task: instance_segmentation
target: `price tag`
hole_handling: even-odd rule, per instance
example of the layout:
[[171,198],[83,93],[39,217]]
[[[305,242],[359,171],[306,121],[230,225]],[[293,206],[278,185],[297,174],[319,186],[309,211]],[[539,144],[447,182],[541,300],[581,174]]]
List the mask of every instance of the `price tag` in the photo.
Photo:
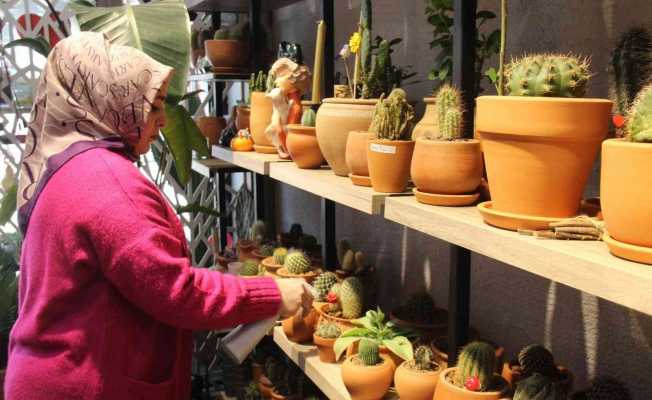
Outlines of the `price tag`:
[[370,150],[373,152],[389,154],[396,154],[396,146],[378,144],[376,143],[371,143],[370,146]]

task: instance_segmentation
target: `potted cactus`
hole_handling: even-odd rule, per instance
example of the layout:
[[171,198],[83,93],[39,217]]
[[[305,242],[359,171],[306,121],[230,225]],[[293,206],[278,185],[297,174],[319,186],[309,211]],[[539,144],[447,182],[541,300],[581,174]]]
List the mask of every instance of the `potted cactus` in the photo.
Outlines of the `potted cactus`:
[[241,267],[239,271],[239,275],[244,278],[255,278],[264,275],[264,270],[258,261],[254,259],[248,259],[243,262]]
[[274,243],[266,243],[261,245],[258,249],[254,250],[252,253],[254,257],[262,262],[264,260],[269,257],[273,256],[274,249],[275,251]]
[[612,139],[604,141],[602,145],[601,189],[601,202],[605,228],[603,238],[614,255],[637,262],[652,264],[652,213],[650,204],[652,200],[652,179],[649,173],[652,163],[652,85],[648,85],[640,91],[627,113],[624,129],[625,137],[621,139]]
[[312,108],[308,108],[303,111],[301,120],[301,124],[289,124],[287,127],[288,131],[287,144],[287,148],[293,161],[296,163],[298,168],[307,169],[319,168],[323,164],[324,159],[316,139],[315,128],[316,113]]
[[415,350],[413,359],[402,363],[396,370],[394,378],[395,386],[400,398],[404,400],[432,400],[433,398],[438,379],[439,374],[441,370],[439,366],[434,360],[434,355],[431,349],[426,346],[420,346]]
[[457,367],[447,368],[441,373],[437,384],[434,398],[445,400],[497,400],[503,398],[509,387],[502,377],[496,373],[497,360],[493,346],[483,342],[471,342],[464,347],[459,356]]
[[340,337],[341,331],[338,325],[333,322],[325,321],[318,325],[313,336],[313,342],[317,347],[320,361],[327,363],[335,363],[336,361],[335,354],[333,348],[336,339]]
[[316,294],[314,299],[313,306],[318,310],[324,305],[328,303],[327,296],[331,289],[338,281],[336,274],[330,271],[326,271],[317,276],[313,282],[313,286],[315,289]]
[[418,333],[421,338],[425,340],[447,334],[447,322],[448,314],[446,310],[436,307],[434,300],[430,294],[425,290],[421,290],[410,295],[406,302],[395,309],[390,314],[390,320],[399,327],[413,330]]
[[364,303],[364,289],[361,279],[354,277],[350,277],[339,283],[332,285],[330,291],[326,297],[327,303],[322,305],[318,310],[320,314],[320,323],[326,320],[336,323],[340,328],[343,331],[354,327],[354,320],[361,317],[363,313]]
[[282,328],[288,339],[297,343],[305,343],[310,341],[313,337],[319,316],[319,314],[316,310],[311,308],[307,315],[304,317],[299,313],[282,321]]
[[260,153],[273,154],[277,153],[276,149],[266,135],[265,131],[271,120],[273,108],[271,99],[266,96],[275,86],[273,76],[269,76],[263,71],[259,71],[257,75],[252,74],[249,82],[250,104],[250,130],[254,143],[254,150]]
[[521,381],[517,385],[514,393],[513,400],[567,400],[567,395],[566,394],[553,379],[539,374],[535,374]]
[[282,268],[286,257],[288,253],[288,249],[284,247],[278,247],[273,250],[271,255],[262,260],[262,264],[268,272],[275,274],[277,273],[278,269]]
[[212,40],[207,40],[204,42],[206,55],[214,69],[215,73],[231,73],[240,72],[247,69],[249,58],[249,45],[248,38],[249,26],[247,21],[244,21],[230,28],[221,28],[216,31]]
[[444,206],[461,206],[468,205],[476,201],[479,196],[477,189],[482,179],[483,167],[482,155],[479,141],[475,139],[463,139],[463,107],[461,93],[454,86],[444,85],[436,93],[437,133],[426,132],[422,137],[417,139],[411,165],[411,175],[416,187],[413,190],[418,201],[426,204]]
[[302,251],[297,250],[289,253],[285,256],[283,266],[276,271],[277,275],[283,278],[297,278],[304,279],[307,283],[311,284],[318,274],[317,270],[313,266],[309,257]]
[[510,385],[515,386],[521,381],[526,379],[536,374],[551,380],[557,385],[559,390],[566,394],[571,394],[573,387],[573,375],[567,368],[555,364],[553,355],[549,350],[540,345],[528,345],[521,350],[518,355],[518,359],[505,363],[503,367],[502,376]]
[[366,149],[372,188],[377,192],[398,193],[405,191],[408,181],[412,156],[415,142],[411,140],[411,130],[414,113],[412,106],[407,102],[406,93],[401,89],[394,89],[387,98],[381,97],[375,108],[371,125],[369,131],[374,134],[374,139],[369,140]]
[[394,370],[389,360],[380,356],[379,351],[379,344],[376,340],[364,338],[360,342],[358,354],[348,357],[342,365],[341,372],[343,382],[350,395],[352,400],[379,400],[386,394],[392,381]]
[[338,278],[343,279],[352,276],[364,276],[371,272],[373,269],[366,264],[365,255],[360,251],[356,251],[348,240],[341,240],[338,244],[337,252],[339,264],[339,268],[335,271]]

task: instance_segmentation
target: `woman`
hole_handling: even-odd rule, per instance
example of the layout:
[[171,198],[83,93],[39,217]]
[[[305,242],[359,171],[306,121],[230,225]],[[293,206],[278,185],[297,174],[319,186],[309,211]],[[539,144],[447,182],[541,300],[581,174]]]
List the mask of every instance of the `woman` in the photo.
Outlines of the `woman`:
[[225,328],[277,315],[291,316],[301,308],[308,310],[313,299],[298,280],[244,279],[191,267],[182,225],[160,191],[132,164],[137,157],[146,153],[165,122],[164,101],[172,70],[133,48],[110,45],[102,34],[86,33],[61,41],[50,54],[37,90],[21,172],[19,191],[19,219],[25,239],[22,253],[19,295],[19,317],[11,334],[5,388],[7,400],[134,399],[189,399],[190,391],[192,331]]

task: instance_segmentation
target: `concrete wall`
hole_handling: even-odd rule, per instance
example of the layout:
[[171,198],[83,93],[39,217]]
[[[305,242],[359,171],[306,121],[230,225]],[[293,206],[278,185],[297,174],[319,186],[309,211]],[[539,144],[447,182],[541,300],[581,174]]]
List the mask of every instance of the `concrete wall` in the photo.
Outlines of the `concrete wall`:
[[[512,356],[521,346],[534,342],[543,343],[553,351],[559,361],[573,370],[580,388],[594,375],[613,375],[625,381],[637,400],[649,400],[652,364],[652,318],[484,257],[472,255],[472,302],[471,323],[487,338],[505,346]],[[508,32],[508,56],[518,56],[527,51],[576,52],[591,56],[594,75],[589,90],[589,96],[604,97],[608,95],[609,80],[607,70],[611,45],[619,33],[636,24],[652,29],[650,0],[540,0],[510,2]],[[383,307],[390,308],[415,289],[425,284],[442,307],[447,301],[449,248],[447,244],[378,217],[370,217],[343,206],[337,206],[337,236],[349,238],[375,261],[381,276],[379,288]],[[401,36],[404,41],[394,57],[396,63],[413,65],[423,82],[407,88],[411,98],[417,100],[428,94],[433,85],[424,79],[436,54],[428,48],[432,30],[424,18],[425,1],[374,0],[374,33],[389,37]],[[302,43],[308,65],[314,51],[315,21],[319,19],[319,0],[307,0],[277,11],[274,16],[274,38]],[[319,234],[319,198],[285,185],[277,185],[278,217],[282,227],[287,230],[292,222],[300,222],[308,232]],[[359,1],[336,0],[336,52],[347,39],[357,22]],[[586,193],[598,194],[598,165]],[[479,0],[479,8],[497,11],[498,1]]]

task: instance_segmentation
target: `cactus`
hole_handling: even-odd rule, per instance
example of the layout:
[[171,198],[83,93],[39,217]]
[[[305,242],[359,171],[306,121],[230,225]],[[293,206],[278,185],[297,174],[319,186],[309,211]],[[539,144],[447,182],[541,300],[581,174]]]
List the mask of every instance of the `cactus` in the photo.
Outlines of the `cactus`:
[[557,374],[557,370],[552,353],[544,347],[540,345],[529,345],[521,350],[518,355],[518,360],[523,370],[523,374],[528,377],[536,373],[549,378],[556,378]]
[[335,339],[341,336],[341,331],[337,324],[330,322],[325,322],[320,324],[317,328],[316,332],[317,336],[327,339]]
[[639,93],[643,86],[648,83],[652,74],[652,37],[648,31],[642,27],[637,27],[629,30],[622,34],[612,54],[612,70],[614,85],[612,90],[615,108],[615,112],[625,115],[635,97]]
[[290,274],[297,275],[305,274],[311,271],[312,267],[309,259],[304,253],[299,251],[295,251],[290,253],[285,257],[284,266]]
[[369,129],[374,134],[377,139],[394,140],[410,140],[412,121],[414,117],[414,112],[412,107],[407,101],[405,90],[399,89],[394,89],[387,98],[381,97],[375,108],[371,125]]
[[251,74],[249,82],[249,92],[266,92],[267,88],[267,74],[263,71],[259,71],[257,75],[253,73]]
[[359,30],[361,35],[360,54],[361,55],[360,59],[362,74],[365,75],[369,73],[371,69],[371,63],[372,59],[371,54],[372,40],[371,36],[372,24],[372,7],[371,0],[363,0],[361,3],[360,17],[359,22]]
[[368,98],[377,98],[393,89],[394,78],[391,58],[390,45],[387,40],[382,40],[379,45],[377,53],[373,58],[373,63],[371,69],[364,79],[362,93],[363,97]]
[[332,315],[339,316],[342,310],[341,303],[341,290],[342,284],[338,282],[333,285],[330,289],[329,294],[333,293],[332,294],[339,300],[329,305],[328,313]]
[[362,282],[357,278],[351,277],[344,280],[341,285],[339,297],[342,309],[342,317],[349,319],[355,319],[361,317],[363,312],[363,287]]
[[412,363],[417,370],[426,371],[435,371],[438,367],[437,363],[434,360],[434,355],[431,349],[427,346],[419,346],[414,353],[414,359]]
[[215,40],[228,40],[230,36],[230,32],[229,29],[225,28],[220,28],[222,29],[219,29],[215,32],[214,37]]
[[632,105],[628,113],[625,129],[627,140],[634,142],[652,142],[652,83],[643,89],[637,96]]
[[250,227],[248,234],[248,239],[253,240],[256,244],[260,244],[265,238],[266,230],[266,226],[265,222],[258,220]]
[[399,317],[409,322],[418,323],[430,323],[434,322],[434,318],[436,313],[436,309],[434,300],[430,294],[424,290],[423,291],[417,292],[411,295],[402,307],[400,308]]
[[240,275],[245,276],[254,276],[259,275],[260,271],[259,264],[257,261],[253,260],[245,260],[240,271]]
[[313,285],[317,293],[316,300],[319,301],[326,301],[326,297],[331,289],[332,286],[337,283],[337,279],[336,275],[332,272],[325,272],[321,274],[314,280]]
[[358,356],[359,358],[365,366],[373,366],[379,364],[381,360],[379,353],[379,346],[378,342],[372,339],[368,339],[364,338],[359,343]]
[[260,247],[260,254],[265,257],[269,257],[273,256],[274,251],[274,247],[272,245],[266,244]]
[[310,108],[307,108],[303,113],[301,120],[301,125],[310,127],[314,127],[316,123],[316,114],[314,110]]
[[280,248],[276,248],[273,252],[274,262],[278,265],[284,265],[285,259],[288,253],[288,250],[284,247],[278,247]]
[[463,119],[462,100],[460,91],[456,88],[444,83],[436,93],[437,120],[439,131],[436,139],[445,140],[453,140],[461,138],[463,130]]
[[566,395],[556,382],[551,378],[539,374],[535,374],[521,381],[517,384],[513,400],[566,400]]
[[337,246],[337,254],[340,265],[342,265],[344,256],[345,255],[347,251],[352,249],[352,247],[349,241],[344,239],[340,240]]
[[232,27],[229,34],[229,39],[234,40],[246,40],[249,35],[249,26],[248,21],[245,20]]
[[457,386],[463,388],[465,387],[470,378],[477,378],[479,382],[479,391],[483,392],[490,391],[493,385],[493,375],[496,368],[496,360],[495,349],[489,344],[482,342],[471,342],[464,347],[459,356],[454,381]]
[[506,68],[508,95],[520,96],[571,97],[575,98],[584,96],[590,76],[588,59],[583,59],[570,55],[531,55],[512,61]]
[[355,254],[352,250],[348,250],[344,255],[343,259],[341,261],[341,269],[347,272],[353,273],[355,270]]
[[628,390],[623,384],[623,383],[613,378],[607,377],[601,377],[593,380],[592,385],[579,396],[578,395],[574,396],[574,400],[631,400],[632,398]]

